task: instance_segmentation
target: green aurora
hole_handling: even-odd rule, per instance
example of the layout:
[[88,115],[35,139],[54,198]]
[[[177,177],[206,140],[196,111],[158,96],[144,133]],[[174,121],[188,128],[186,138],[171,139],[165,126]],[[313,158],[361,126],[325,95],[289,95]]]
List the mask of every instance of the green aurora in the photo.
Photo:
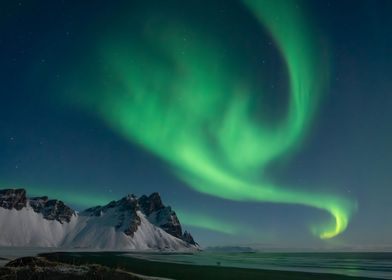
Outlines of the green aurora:
[[[145,28],[142,42],[135,40],[130,44],[114,40],[106,40],[98,46],[106,71],[111,72],[115,85],[100,89],[92,94],[87,89],[82,103],[96,113],[111,127],[130,141],[139,145],[169,164],[174,174],[189,186],[199,192],[229,200],[283,203],[308,206],[327,211],[334,219],[321,225],[311,227],[313,232],[323,239],[332,238],[345,230],[356,206],[355,202],[337,195],[299,190],[293,187],[276,185],[266,178],[264,171],[272,161],[295,151],[305,136],[318,105],[328,71],[325,67],[320,72],[320,55],[312,37],[312,32],[299,9],[290,1],[259,1],[245,0],[244,4],[270,34],[279,50],[288,73],[290,100],[286,115],[273,126],[257,116],[253,96],[261,94],[259,89],[251,88],[244,77],[240,77],[234,60],[230,62],[215,59],[219,56],[219,43],[211,39],[209,35],[195,28],[191,39],[185,41],[181,34],[181,23],[177,22],[155,28]],[[204,228],[217,228],[222,226],[204,219],[197,219],[191,224]],[[228,233],[233,231],[231,227],[224,227]]]
[[[187,226],[195,226],[201,228],[226,234],[233,235],[241,233],[243,234],[244,232],[239,230],[241,227],[236,226],[225,222],[219,219],[217,219],[205,215],[201,215],[197,213],[189,213],[186,211],[177,211],[176,212],[183,224]],[[245,232],[245,234],[254,233],[250,231],[249,233]]]

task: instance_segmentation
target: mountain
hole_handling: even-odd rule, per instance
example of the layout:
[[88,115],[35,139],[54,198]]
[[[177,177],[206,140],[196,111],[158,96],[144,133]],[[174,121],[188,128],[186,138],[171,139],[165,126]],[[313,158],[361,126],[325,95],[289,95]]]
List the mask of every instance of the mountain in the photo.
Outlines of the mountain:
[[256,250],[250,247],[246,246],[212,246],[204,249],[204,250],[208,252],[221,253],[255,253],[256,251]]
[[85,248],[109,250],[198,250],[198,245],[188,231],[182,232],[182,228],[179,220],[172,208],[163,204],[160,195],[156,193],[138,198],[134,195],[128,195],[117,201],[113,201],[104,206],[96,206],[85,210],[79,213],[57,199],[50,199],[46,196],[27,198],[25,189],[5,189],[0,191],[0,246],[60,247],[65,248]]

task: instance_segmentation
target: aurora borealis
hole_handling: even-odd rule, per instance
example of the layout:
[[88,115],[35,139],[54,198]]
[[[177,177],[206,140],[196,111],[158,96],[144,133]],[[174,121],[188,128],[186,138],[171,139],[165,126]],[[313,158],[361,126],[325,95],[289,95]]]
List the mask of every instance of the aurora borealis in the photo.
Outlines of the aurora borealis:
[[[10,90],[20,92],[17,100],[10,92],[5,112],[23,100],[21,117],[12,122],[5,116],[3,134],[8,147],[0,167],[0,184],[5,185],[22,185],[33,193],[60,196],[69,203],[82,207],[116,198],[130,192],[142,194],[158,190],[178,212],[182,223],[206,235],[223,236],[230,242],[248,243],[240,239],[241,235],[255,242],[275,243],[272,232],[284,232],[296,227],[301,228],[287,244],[297,244],[311,236],[314,244],[345,244],[352,224],[358,229],[362,215],[371,215],[366,200],[370,179],[358,181],[358,170],[372,164],[366,158],[378,158],[378,149],[389,147],[387,143],[375,148],[378,138],[368,138],[377,133],[385,133],[385,128],[369,125],[367,114],[361,114],[364,132],[352,112],[358,102],[367,103],[366,86],[355,86],[350,62],[358,60],[355,50],[349,60],[337,59],[348,53],[339,50],[345,41],[326,9],[345,10],[344,4],[313,3],[306,1],[288,1],[244,0],[209,3],[169,1],[165,6],[158,2],[120,1],[118,6],[97,2],[94,12],[84,13],[87,6],[51,4],[49,8],[58,16],[52,28],[45,23],[53,19],[49,16],[32,26],[37,30],[31,35],[27,23],[42,13],[37,5],[25,3],[23,13],[11,4],[6,8],[26,19],[26,26],[14,27],[12,17],[5,17],[6,24],[1,31],[10,37],[19,32],[27,36],[38,36],[28,59],[16,67],[25,81],[19,84],[10,79],[4,83]],[[373,53],[363,47],[365,62],[358,69],[365,69],[377,60],[368,59]],[[15,144],[25,133],[39,145]],[[367,0],[352,17],[354,21],[365,13],[369,5]],[[374,156],[365,156],[368,145],[374,147]],[[349,42],[359,41],[359,32],[350,35]],[[387,206],[374,206],[377,213],[384,212]],[[378,94],[387,91],[387,81],[381,90],[371,92]],[[19,161],[28,162],[30,167],[25,169]],[[365,24],[358,27],[372,34]],[[383,108],[392,103],[383,100]],[[26,121],[30,117],[36,121],[32,124]],[[80,195],[73,198],[72,193],[78,191]],[[375,80],[374,73],[366,78]],[[348,151],[356,146],[356,153]],[[268,222],[269,216],[277,219]]]
[[[202,35],[192,31],[192,44],[184,46],[185,52],[179,51],[180,42],[177,25],[154,29],[144,36],[146,41],[155,46],[153,50],[147,51],[132,42],[125,46],[103,47],[104,64],[111,68],[122,88],[110,87],[100,94],[91,93],[85,98],[89,104],[94,102],[99,112],[108,123],[130,140],[137,143],[171,164],[173,171],[189,186],[200,192],[228,199],[244,201],[249,200],[307,205],[328,211],[335,220],[335,225],[318,233],[321,238],[331,238],[343,231],[347,226],[353,207],[353,202],[332,195],[302,192],[276,186],[262,179],[257,181],[252,178],[251,169],[260,173],[267,164],[281,154],[288,153],[303,136],[319,97],[326,69],[316,72],[317,55],[310,36],[304,32],[305,26],[299,12],[286,12],[296,10],[289,2],[279,2],[247,1],[246,4],[267,27],[279,48],[289,73],[290,83],[290,103],[286,117],[275,128],[252,117],[251,106],[251,90],[239,84],[233,65],[221,65],[215,58],[218,54],[214,49],[213,41],[208,48],[202,43],[207,41]],[[283,25],[270,15],[277,15],[286,19]],[[155,58],[151,59],[154,50],[157,53]]]

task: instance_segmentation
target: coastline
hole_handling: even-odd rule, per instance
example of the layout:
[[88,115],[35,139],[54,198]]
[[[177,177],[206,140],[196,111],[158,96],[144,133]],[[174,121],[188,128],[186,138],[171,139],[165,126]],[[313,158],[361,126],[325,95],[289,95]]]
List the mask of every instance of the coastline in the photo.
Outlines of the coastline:
[[60,248],[42,248],[4,247],[0,247],[0,268],[10,261],[23,257],[30,256],[38,256],[52,261],[80,266],[92,264],[97,264],[112,269],[121,269],[136,275],[172,279],[184,279],[188,280],[197,279],[251,279],[272,279],[281,280],[302,279],[317,280],[321,279],[336,280],[349,280],[392,279],[390,278],[384,278],[371,275],[353,276],[339,274],[307,271],[291,271],[276,269],[253,268],[225,266],[225,264],[209,265],[183,262],[181,263],[149,258],[140,256],[148,253],[167,255],[178,254],[175,252],[139,252],[117,251],[88,250],[80,248],[59,251]]
[[57,252],[59,253],[47,253],[38,255],[44,257],[49,260],[81,265],[94,263],[110,267],[114,267],[135,273],[148,276],[169,278],[180,280],[190,280],[211,279],[218,280],[222,279],[229,280],[247,279],[252,280],[266,279],[277,280],[301,280],[305,279],[310,280],[361,280],[380,279],[375,278],[348,276],[335,274],[303,272],[241,268],[218,266],[184,264],[172,263],[157,261],[153,261],[131,257],[124,258],[116,253],[104,253],[106,254],[79,252],[77,253]]

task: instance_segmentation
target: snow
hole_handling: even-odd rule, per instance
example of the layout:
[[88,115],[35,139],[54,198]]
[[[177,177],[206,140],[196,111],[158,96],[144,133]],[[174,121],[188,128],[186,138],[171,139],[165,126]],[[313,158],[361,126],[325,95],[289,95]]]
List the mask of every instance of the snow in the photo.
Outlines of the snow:
[[[149,250],[153,251],[158,250],[179,251],[192,251],[197,248],[167,233],[160,228],[154,225],[146,218],[142,212],[136,211],[141,221],[133,237],[127,235],[123,232],[123,228],[116,230],[115,226],[117,225],[119,213],[114,208],[107,211],[100,216],[91,216],[81,213],[77,213],[72,217],[70,222],[62,224],[55,220],[50,220],[44,219],[42,213],[36,213],[29,205],[19,210],[13,209],[9,210],[0,207],[0,246],[39,247],[85,248],[89,249],[112,250],[131,250],[144,251]],[[131,217],[126,216],[127,220],[131,219]]]
[[35,213],[31,207],[25,207],[20,210],[12,209],[11,210],[0,208],[0,226],[1,230],[0,235],[0,246],[22,246],[53,247],[58,246],[61,241],[68,232],[75,226],[77,219],[72,219],[70,223],[66,223],[62,224],[57,221],[44,219],[41,213]]

